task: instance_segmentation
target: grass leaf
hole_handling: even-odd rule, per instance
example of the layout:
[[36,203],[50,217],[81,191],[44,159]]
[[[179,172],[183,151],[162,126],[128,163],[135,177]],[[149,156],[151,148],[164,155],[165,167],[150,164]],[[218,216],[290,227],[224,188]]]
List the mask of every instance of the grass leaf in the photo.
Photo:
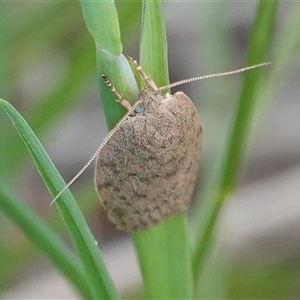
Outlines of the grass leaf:
[[58,237],[37,215],[30,211],[28,207],[24,204],[4,186],[4,184],[0,182],[0,210],[13,221],[36,246],[56,267],[59,270],[71,281],[85,299],[91,299],[92,295],[81,264],[79,263],[77,258],[73,254]]
[[[208,182],[205,197],[203,203],[199,209],[198,236],[193,259],[194,277],[196,281],[201,273],[208,249],[211,245],[212,235],[217,219],[225,201],[234,190],[236,178],[237,178],[239,167],[245,148],[250,129],[250,125],[253,120],[259,84],[258,84],[261,79],[261,73],[265,70],[258,69],[244,73],[242,89],[232,129],[228,136],[226,148],[219,162],[216,174],[212,181]],[[268,46],[269,45],[277,9],[278,1],[268,2],[260,1],[257,10],[248,49],[248,56],[246,65],[251,65],[260,63],[264,61],[267,54]]]
[[[186,222],[186,216],[178,215],[165,220],[162,224],[155,226],[149,230],[133,233],[133,239],[139,260],[143,277],[146,295],[148,299],[188,299],[192,298],[192,286],[191,261]],[[154,80],[159,87],[169,83],[167,61],[167,44],[161,4],[161,1],[143,1],[143,11],[142,28],[140,50],[140,64],[144,69]]]
[[[69,191],[66,191],[56,202],[58,208],[74,244],[86,274],[87,281],[93,294],[94,298],[116,299],[119,297],[108,274],[102,258],[95,240],[86,223],[74,199]],[[7,101],[0,99],[0,106],[7,114],[18,131],[22,139],[34,161],[42,177],[52,196],[56,195],[65,185],[64,181],[59,174],[39,141],[26,122],[22,117]]]

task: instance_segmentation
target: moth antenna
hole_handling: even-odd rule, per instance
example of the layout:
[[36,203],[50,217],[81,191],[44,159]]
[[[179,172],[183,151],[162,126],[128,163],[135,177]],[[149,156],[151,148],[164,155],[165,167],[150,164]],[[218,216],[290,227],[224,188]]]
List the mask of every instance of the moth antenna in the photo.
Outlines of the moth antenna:
[[130,115],[134,115],[135,114],[134,109],[141,103],[138,100],[132,108],[131,106],[131,110],[126,113],[125,115],[109,133],[101,144],[96,151],[89,160],[83,167],[69,182],[53,199],[50,203],[51,206],[69,187],[81,176],[81,175],[90,165],[96,158],[106,144],[115,133],[120,127],[123,122],[128,119]]
[[[53,199],[50,203],[51,206],[82,174],[91,164],[96,158],[106,144],[115,133],[120,127],[123,122],[128,119],[130,115],[135,115],[135,108],[141,103],[138,100],[132,107],[129,103],[122,95],[118,93],[116,89],[105,75],[101,75],[109,88],[117,97],[117,101],[129,110],[125,115],[109,133],[101,144],[96,151],[89,160],[83,167],[70,181]],[[272,64],[269,62],[267,62],[232,71],[201,76],[183,80],[155,89],[158,93],[166,89],[181,85],[199,80],[230,75],[239,73],[260,67],[266,66]],[[135,60],[134,63],[142,76],[147,83],[152,87],[157,87],[153,81],[144,71],[138,64]]]
[[119,100],[123,98],[123,96],[119,93],[118,92],[114,86],[105,74],[102,74],[102,77],[104,81],[107,86],[111,91],[112,92],[115,94],[118,99]]
[[160,92],[166,89],[172,88],[177,86],[192,82],[200,80],[207,79],[224,76],[236,74],[247,71],[253,69],[265,66],[272,64],[271,62],[267,62],[263,63],[247,67],[240,69],[222,73],[219,73],[201,76],[196,77],[182,80],[165,86],[160,87],[157,91]]
[[109,89],[116,95],[117,99],[118,102],[122,105],[127,108],[128,112],[125,115],[109,133],[101,144],[96,151],[89,160],[83,167],[70,181],[53,199],[50,203],[51,206],[70,186],[82,175],[82,174],[90,165],[96,158],[106,144],[109,140],[115,133],[120,127],[123,122],[128,119],[129,116],[135,114],[134,110],[136,106],[140,104],[140,101],[136,102],[134,106],[131,106],[129,102],[120,94],[118,92],[110,81],[107,77],[106,75],[102,74],[102,77],[104,80]]
[[102,77],[105,83],[111,91],[112,92],[114,93],[117,98],[116,101],[120,103],[123,106],[130,112],[131,111],[132,113],[132,107],[131,105],[125,97],[119,93],[111,82],[105,74],[102,74]]

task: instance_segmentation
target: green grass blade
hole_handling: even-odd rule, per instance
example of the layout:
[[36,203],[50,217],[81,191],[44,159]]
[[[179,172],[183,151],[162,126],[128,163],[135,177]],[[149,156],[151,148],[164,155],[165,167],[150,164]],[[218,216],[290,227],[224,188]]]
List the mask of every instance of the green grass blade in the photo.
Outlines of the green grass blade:
[[[89,285],[95,299],[99,299],[103,298],[110,299],[115,299],[119,298],[118,294],[108,274],[102,258],[93,236],[88,227],[74,199],[69,191],[66,191],[56,203],[60,213],[64,221],[80,258],[86,274]],[[26,122],[22,117],[7,101],[0,99],[0,106],[8,115],[18,131],[21,137],[36,165],[51,194],[54,196],[66,185],[59,174],[37,138],[32,131]]]
[[81,264],[79,264],[78,260],[68,248],[63,243],[53,231],[35,214],[15,196],[0,181],[0,208],[3,213],[11,219],[36,246],[56,267],[63,274],[71,281],[85,299],[91,299],[92,295]]
[[300,7],[298,3],[292,3],[288,6],[289,10],[286,15],[284,21],[282,25],[278,30],[272,51],[272,73],[267,77],[266,86],[262,90],[259,96],[258,102],[257,113],[258,117],[257,118],[259,121],[265,112],[265,109],[272,100],[279,87],[284,83],[287,78],[286,73],[291,71],[289,70],[293,68],[292,63],[296,56],[299,55],[300,36],[298,30],[300,27]]
[[[146,292],[147,296],[152,299],[181,298],[191,298],[191,272],[189,247],[187,239],[186,224],[185,216],[177,216],[168,220],[162,225],[154,228],[146,232],[141,232],[133,234],[133,239],[138,253],[145,282]],[[106,74],[119,92],[132,102],[136,100],[136,96],[138,92],[135,80],[127,60],[122,54],[117,52],[119,48],[117,42],[114,49],[105,52],[106,47],[103,43],[101,44],[95,40],[100,90],[103,102],[104,109],[109,129],[113,128],[116,123],[124,114],[125,110],[117,103],[115,103],[113,95],[105,85],[101,77],[102,73]],[[168,83],[167,55],[166,50],[166,41],[164,25],[162,21],[162,14],[159,0],[152,2],[144,2],[143,36],[141,42],[141,64],[153,77],[156,81],[158,85],[164,85]],[[88,22],[93,22],[85,17],[88,27],[93,37],[97,36],[96,27],[89,26]],[[107,26],[107,32],[118,29]],[[153,270],[154,264],[159,269]],[[94,3],[88,4],[84,3],[86,5],[98,5]],[[155,253],[155,257],[150,256]],[[103,27],[108,24],[102,24]],[[115,32],[111,35],[117,35]],[[145,4],[149,5],[147,8]]]
[[[151,230],[133,233],[133,238],[143,277],[146,296],[149,299],[192,299],[192,280],[190,251],[185,216],[179,215],[166,220],[161,224],[150,229]],[[140,63],[147,73],[150,74],[159,87],[168,84],[167,51],[167,46],[166,35],[163,21],[161,4],[160,1],[143,1],[143,8],[142,31],[140,50]]]
[[148,299],[192,299],[192,284],[191,261],[189,242],[187,232],[186,218],[179,215],[168,219],[161,224],[150,229],[151,230],[137,232],[132,234],[133,239],[143,277],[146,297]]
[[81,0],[81,5],[85,22],[94,40],[96,45],[104,51],[110,53],[111,55],[118,56],[122,53],[122,45],[120,36],[119,23],[118,17],[114,2],[113,0],[102,1],[98,1],[94,2],[87,0]]
[[[228,142],[219,167],[218,173],[214,179],[215,181],[209,183],[209,190],[205,196],[204,201],[204,208],[202,205],[199,215],[198,237],[193,258],[193,264],[195,281],[199,276],[203,266],[206,252],[211,243],[212,233],[221,209],[228,196],[233,192],[238,171],[241,160],[249,134],[250,129],[250,125],[253,119],[257,97],[258,88],[262,70],[258,69],[244,73],[242,89],[232,130],[229,135]],[[278,3],[278,1],[268,2],[260,1],[253,26],[248,51],[247,65],[251,65],[265,61],[267,51],[270,40]]]
[[140,44],[140,63],[143,68],[147,73],[151,75],[158,87],[169,84],[168,64],[167,49],[167,42],[162,10],[161,2],[156,0],[151,2],[147,1],[143,1],[143,11],[142,26]]
[[[36,249],[35,245],[25,235],[19,234],[17,237],[13,236],[7,240],[7,244],[9,244],[9,247],[5,247],[3,254],[1,257],[5,263],[1,269],[1,274],[5,274],[5,276],[1,276],[4,282],[3,286],[7,286],[17,275],[24,266],[34,262],[35,258]],[[87,184],[80,191],[80,193],[77,198],[77,201],[81,210],[85,212],[86,215],[90,215],[95,209],[95,202],[91,200],[95,198],[95,193],[93,187],[93,183],[91,182]],[[57,215],[57,211],[52,210],[45,218],[43,215],[43,221],[59,236],[65,234],[65,226],[63,220],[59,219]]]
[[96,53],[98,80],[103,107],[107,123],[109,129],[112,129],[126,111],[120,104],[115,101],[115,98],[102,79],[102,74],[105,74],[110,80],[119,92],[123,94],[126,98],[132,102],[135,102],[138,92],[137,85],[127,59],[122,53],[122,44],[120,36],[119,22],[115,5],[113,1],[109,1],[91,2],[82,0],[81,4],[86,24],[96,44]]
[[137,83],[136,82],[129,63],[126,57],[122,53],[119,57],[114,57],[104,52],[99,49],[96,50],[97,60],[97,64],[98,82],[100,89],[100,93],[106,120],[107,125],[110,131],[126,112],[125,108],[117,102],[115,100],[115,96],[111,92],[104,82],[101,75],[104,74],[108,77],[119,92],[127,99],[132,103],[136,101],[138,93]]

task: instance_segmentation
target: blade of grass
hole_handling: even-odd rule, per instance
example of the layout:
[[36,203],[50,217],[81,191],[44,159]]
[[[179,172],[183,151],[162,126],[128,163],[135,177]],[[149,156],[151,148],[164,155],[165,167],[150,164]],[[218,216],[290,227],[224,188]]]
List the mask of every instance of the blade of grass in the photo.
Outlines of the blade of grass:
[[[192,284],[191,261],[189,244],[187,232],[186,217],[181,215],[177,215],[168,219],[161,224],[146,231],[137,232],[132,234],[142,273],[146,295],[148,299],[192,299]],[[140,48],[140,62],[146,73],[149,73],[159,87],[168,84],[167,49],[166,35],[163,21],[161,1],[143,1],[142,32]]]
[[98,82],[100,90],[102,102],[107,124],[109,129],[112,129],[126,111],[120,104],[116,102],[114,96],[107,87],[102,78],[102,74],[106,75],[114,85],[118,91],[122,93],[129,101],[135,101],[138,93],[137,86],[134,77],[127,59],[122,53],[122,44],[120,36],[119,22],[114,1],[93,2],[82,0],[81,3],[85,22],[95,42],[96,48],[97,69],[98,77]]
[[[19,234],[20,235],[12,236],[6,240],[9,245],[9,249],[5,248],[4,250],[6,250],[1,257],[5,263],[1,269],[1,274],[5,274],[4,278],[2,278],[4,282],[4,286],[7,286],[7,283],[11,282],[14,277],[24,268],[24,265],[28,265],[35,260],[35,246],[25,235]],[[80,193],[78,196],[77,201],[81,209],[86,215],[90,215],[95,209],[95,205],[99,204],[92,201],[95,197],[95,193],[93,187],[93,183],[91,182],[86,184],[84,188],[81,188]],[[58,235],[65,234],[65,227],[63,221],[59,219],[57,215],[57,211],[51,211],[45,218],[43,215],[43,221]]]
[[117,102],[116,103],[115,98],[104,82],[102,78],[102,74],[105,74],[111,81],[119,92],[127,99],[132,103],[136,101],[138,92],[138,90],[136,82],[129,63],[126,57],[122,54],[117,57],[112,56],[104,52],[98,48],[96,53],[97,55],[97,64],[98,82],[100,89],[100,93],[104,111],[107,125],[110,131],[111,130],[126,112],[125,108]]
[[[295,57],[299,55],[300,36],[297,31],[300,27],[300,7],[298,3],[289,3],[289,10],[286,14],[284,21],[279,29],[273,44],[272,51],[272,59],[273,63],[272,68],[272,72],[267,79],[266,84],[259,95],[258,100],[258,104],[256,115],[257,115],[256,119],[260,120],[265,112],[265,110],[268,105],[273,99],[274,95],[280,86],[284,83],[287,78],[286,73],[290,68]],[[255,126],[253,132],[257,131]]]
[[21,202],[11,191],[0,182],[0,210],[13,221],[23,232],[34,245],[55,265],[57,269],[69,279],[85,299],[91,299],[92,295],[89,288],[82,265],[79,264],[78,260],[68,248],[63,243],[58,237],[37,215],[30,211],[28,207]]
[[157,0],[151,2],[143,1],[142,27],[141,31],[140,46],[140,63],[145,71],[155,80],[157,86],[161,86],[169,84],[168,64],[167,47],[167,41],[164,22],[163,19],[163,14],[161,5],[161,1]]
[[[166,225],[158,227],[145,233],[145,238],[139,238],[139,233],[132,235],[137,247],[141,249],[141,253],[151,252],[147,247],[156,243],[156,252],[160,258],[159,271],[149,271],[146,266],[153,266],[153,258],[157,263],[158,257],[152,258],[148,254],[149,259],[144,260],[145,264],[141,266],[144,276],[150,275],[145,280],[148,284],[146,288],[148,297],[155,298],[190,298],[191,284],[191,277],[189,249],[187,239],[185,222],[185,218],[181,216],[176,216],[165,223]],[[117,52],[118,46],[108,54],[104,45],[105,40],[99,40],[100,35],[96,34],[97,27],[87,25],[96,42],[99,80],[101,94],[104,104],[104,108],[109,128],[112,128],[124,113],[124,109],[120,109],[120,105],[115,105],[112,101],[113,97],[111,92],[107,88],[100,77],[101,73],[105,73],[110,79],[116,87],[127,99],[132,100],[136,98],[137,91],[136,84],[131,88],[127,88],[135,81],[128,63],[121,54]],[[148,2],[154,9],[146,19],[148,23],[145,26],[145,31],[151,32],[152,38],[146,38],[147,45],[152,45],[148,48],[154,55],[152,42],[155,38],[155,49],[162,49],[156,57],[148,55],[148,52],[143,48],[144,54],[148,58],[143,60],[152,70],[158,70],[158,72],[151,73],[160,86],[167,83],[167,67],[165,34],[161,18],[161,8],[159,2],[153,3]],[[158,282],[156,278],[162,269],[165,276],[161,277],[160,285],[154,284]],[[96,5],[94,4],[87,4],[84,0],[81,5]],[[156,15],[158,18],[158,23],[152,18]],[[177,234],[170,234],[170,228]],[[151,30],[151,24],[157,26]],[[167,241],[167,244],[162,245],[162,241]],[[85,17],[87,23],[92,21]],[[147,48],[146,43],[142,42],[145,48]],[[157,230],[157,233],[151,234]],[[151,63],[156,60],[155,64]],[[181,248],[182,243],[185,245]],[[160,235],[160,239],[156,238]],[[171,255],[171,259],[167,258]],[[158,286],[162,287],[158,290]]]
[[119,27],[119,23],[116,8],[113,0],[102,1],[94,2],[94,3],[88,0],[81,0],[81,5],[85,22],[87,27],[93,38],[97,46],[98,47],[114,56],[119,56],[122,51],[122,46]]
[[133,233],[132,237],[139,261],[141,271],[143,276],[146,298],[149,299],[192,299],[192,284],[191,261],[189,244],[186,221],[185,217],[178,215],[165,220],[162,224],[155,226],[149,230]]
[[[74,244],[85,271],[89,285],[95,299],[118,299],[119,297],[117,292],[108,274],[95,240],[86,223],[74,199],[68,190],[56,202],[58,208]],[[22,117],[7,101],[0,99],[0,106],[7,114],[15,126],[34,161],[42,177],[52,196],[56,195],[65,185],[65,183],[59,174],[39,141],[31,129]]]
[[[106,75],[121,94],[132,103],[136,101],[138,90],[136,82],[129,63],[126,57],[122,53],[122,46],[119,29],[119,23],[115,7],[113,1],[101,2],[96,2],[81,1],[85,22],[95,42],[96,48],[97,71],[100,93],[108,129],[111,130],[127,111],[120,104],[115,101],[115,97],[103,81],[102,74]],[[103,20],[100,22],[97,20]]]
[[[254,107],[256,104],[257,90],[262,70],[257,69],[250,72],[245,72],[244,77],[243,84],[236,115],[231,133],[230,133],[225,151],[222,157],[219,172],[213,182],[209,182],[207,194],[204,203],[199,210],[199,222],[197,240],[193,260],[194,279],[197,280],[200,276],[207,251],[211,244],[213,230],[215,227],[217,219],[225,201],[234,189],[239,166],[246,143],[254,113]],[[247,65],[252,65],[264,61],[270,40],[278,3],[278,1],[268,2],[260,1],[253,26],[249,46]]]

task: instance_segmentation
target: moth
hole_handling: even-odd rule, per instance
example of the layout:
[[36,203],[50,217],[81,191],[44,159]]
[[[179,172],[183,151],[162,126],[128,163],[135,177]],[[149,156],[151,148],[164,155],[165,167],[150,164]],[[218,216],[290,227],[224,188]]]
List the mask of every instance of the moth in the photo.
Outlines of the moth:
[[145,87],[140,91],[136,102],[132,106],[118,91],[104,74],[103,78],[109,88],[116,96],[116,100],[128,110],[125,116],[121,119],[104,140],[93,156],[82,169],[52,201],[53,202],[80,176],[93,160],[97,158],[94,177],[95,187],[99,195],[101,204],[108,213],[108,217],[119,229],[129,232],[148,229],[173,215],[187,213],[197,175],[202,143],[202,124],[196,108],[189,97],[182,92],[177,92],[173,95],[168,93],[163,96],[162,91],[175,86],[202,79],[234,74],[269,64],[265,63],[229,72],[202,76],[184,80],[159,88],[151,78],[134,59],[135,67],[145,81]]
[[108,214],[108,218],[120,229],[127,231],[147,229],[158,223],[169,216],[186,212],[192,193],[197,174],[202,140],[202,127],[199,115],[192,101],[182,92],[178,92],[173,95],[169,94],[163,95],[152,79],[137,64],[137,68],[146,84],[143,90],[139,93],[137,103],[132,108],[129,102],[118,93],[108,79],[104,77],[106,84],[117,97],[117,101],[129,110],[129,115],[117,125],[113,135],[103,147],[97,158],[95,172],[95,185],[102,204]]

